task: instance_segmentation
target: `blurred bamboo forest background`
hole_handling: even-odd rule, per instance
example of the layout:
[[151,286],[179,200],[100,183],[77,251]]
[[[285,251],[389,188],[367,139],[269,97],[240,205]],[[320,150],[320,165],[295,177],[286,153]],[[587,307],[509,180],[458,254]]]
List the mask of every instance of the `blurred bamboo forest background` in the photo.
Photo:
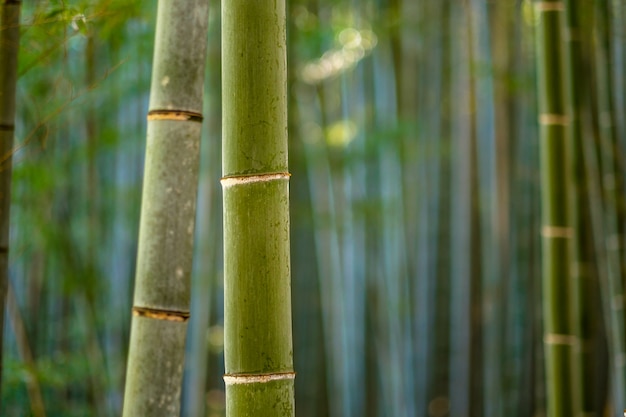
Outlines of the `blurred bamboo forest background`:
[[[288,13],[293,318],[297,416],[403,416],[543,416],[546,409],[542,311],[538,112],[535,52],[536,15],[531,0],[289,0]],[[130,324],[156,3],[133,0],[38,0],[22,4],[10,248],[10,282],[6,318],[1,400],[3,416],[114,416],[120,414]],[[587,412],[596,416],[620,416],[624,407],[624,303],[626,206],[624,202],[626,127],[626,5],[620,0],[582,1],[580,81],[576,88],[584,102],[581,115],[585,175],[578,180],[582,197],[572,204],[584,213],[582,250],[587,285],[576,303],[584,308]],[[220,2],[211,0],[203,134],[192,304],[183,392],[183,417],[224,416],[222,288]]]

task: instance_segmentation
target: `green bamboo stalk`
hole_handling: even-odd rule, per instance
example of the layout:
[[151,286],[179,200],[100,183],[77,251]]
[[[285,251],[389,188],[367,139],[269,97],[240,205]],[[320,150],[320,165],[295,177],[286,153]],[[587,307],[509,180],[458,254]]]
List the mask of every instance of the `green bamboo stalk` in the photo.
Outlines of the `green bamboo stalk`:
[[[626,271],[626,261],[623,255],[626,231],[624,215],[623,192],[624,187],[622,163],[620,156],[620,146],[617,134],[615,107],[613,96],[614,83],[612,78],[613,56],[611,48],[610,35],[611,31],[610,4],[608,0],[594,2],[595,34],[596,60],[594,66],[596,95],[595,106],[592,112],[595,125],[596,142],[599,170],[603,201],[601,218],[604,225],[603,236],[599,238],[606,252],[606,279],[602,280],[604,289],[604,305],[609,307],[609,311],[605,314],[605,321],[610,324],[608,335],[610,356],[609,363],[614,407],[619,410],[626,399],[626,363],[623,358],[626,350],[626,337],[624,325],[626,317],[623,300]],[[588,168],[591,175],[592,168]]]
[[[623,293],[621,283],[617,278],[617,268],[611,252],[606,244],[605,230],[613,225],[612,218],[607,221],[607,217],[615,217],[609,204],[604,204],[601,186],[599,162],[596,157],[596,145],[586,141],[582,141],[583,150],[582,154],[585,167],[588,177],[588,190],[594,254],[596,261],[598,279],[602,298],[602,310],[605,320],[605,325],[608,342],[608,359],[611,390],[613,404],[622,404],[624,380],[624,364],[620,359],[623,355],[624,347],[624,323],[619,295]],[[607,397],[606,392],[602,392],[600,402],[603,404]]]
[[568,197],[569,173],[567,159],[567,130],[569,119],[566,110],[564,59],[564,48],[562,35],[565,6],[563,1],[534,1],[538,20],[536,39],[539,107],[540,141],[541,202],[542,222],[542,265],[544,324],[544,343],[546,354],[546,366],[548,417],[561,417],[577,415],[579,408],[575,403],[580,399],[576,394],[576,373],[573,362],[576,348],[579,342],[573,321],[574,289],[570,276],[570,254],[573,232],[568,215]]
[[223,163],[225,315],[225,350],[226,416],[293,416],[295,412],[290,290],[289,213],[287,142],[286,28],[285,1],[255,0],[233,0],[222,4],[222,19]]
[[583,156],[584,149],[582,141],[584,140],[582,123],[583,107],[583,35],[587,34],[581,22],[583,3],[578,0],[565,0],[567,29],[566,44],[568,80],[568,104],[571,117],[571,125],[568,131],[571,154],[571,165],[573,184],[572,225],[574,229],[573,248],[572,276],[574,283],[572,290],[576,304],[576,326],[580,340],[576,347],[576,359],[580,385],[580,406],[584,416],[600,415],[601,407],[594,405],[594,383],[597,365],[594,360],[593,342],[598,333],[595,329],[597,321],[595,302],[591,295],[595,293],[593,258],[590,248],[591,236],[590,214],[586,181],[587,177]]
[[12,156],[14,140],[15,106],[15,98],[20,30],[19,21],[21,0],[3,0],[0,4],[0,382],[3,374],[2,358],[4,318],[8,279],[10,207],[12,170]]
[[190,299],[190,281],[198,173],[199,147],[201,132],[203,85],[207,38],[208,4],[206,0],[169,0],[159,2],[157,14],[156,33],[148,122],[146,156],[132,325],[123,415],[127,417],[179,415],[185,339]]

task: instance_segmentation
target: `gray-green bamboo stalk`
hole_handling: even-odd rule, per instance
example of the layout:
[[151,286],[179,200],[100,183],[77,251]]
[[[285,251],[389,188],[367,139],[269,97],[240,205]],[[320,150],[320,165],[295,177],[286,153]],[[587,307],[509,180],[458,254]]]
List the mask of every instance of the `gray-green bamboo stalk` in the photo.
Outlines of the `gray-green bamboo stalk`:
[[203,85],[207,39],[208,0],[166,0],[158,3],[155,45],[148,122],[146,154],[133,313],[123,415],[127,417],[146,416],[153,417],[179,415],[181,386],[184,358],[184,348],[190,300],[190,280],[198,174],[199,149],[201,132]]
[[546,367],[548,410],[548,417],[561,417],[577,415],[576,373],[573,361],[578,340],[573,320],[574,290],[570,275],[571,244],[573,232],[568,216],[569,196],[568,190],[569,180],[567,134],[569,119],[566,109],[563,32],[565,7],[562,0],[549,1],[534,1],[538,22],[536,37],[540,136],[541,205],[542,264],[544,332],[544,344],[546,355]]
[[3,0],[0,4],[0,382],[2,378],[2,358],[4,319],[8,278],[9,236],[12,167],[12,156],[14,140],[15,120],[15,99],[20,30],[19,25],[19,20],[21,4],[21,0]]
[[441,50],[440,85],[439,89],[441,102],[438,124],[439,138],[436,145],[436,156],[439,160],[436,166],[438,172],[437,215],[433,220],[435,224],[436,242],[435,275],[431,283],[434,296],[432,346],[429,354],[434,365],[430,370],[428,400],[431,412],[437,403],[443,409],[449,405],[441,400],[449,398],[451,374],[450,363],[450,348],[451,344],[450,329],[451,308],[450,304],[451,286],[451,255],[450,251],[452,235],[451,220],[451,192],[452,180],[451,176],[452,116],[451,83],[452,79],[451,56],[451,34],[450,27],[451,1],[445,1],[434,4],[440,9],[436,11],[436,22],[440,24],[440,33],[437,42]]
[[475,46],[476,28],[474,24],[472,0],[465,0],[464,4],[467,36],[466,41],[469,70],[468,77],[468,85],[467,106],[469,113],[467,140],[467,169],[466,174],[469,187],[468,228],[469,270],[469,311],[467,311],[470,326],[468,342],[469,354],[469,393],[468,416],[484,415],[486,410],[484,400],[484,393],[487,386],[486,382],[484,347],[485,317],[483,309],[484,297],[483,293],[485,265],[482,258],[483,237],[481,233],[481,210],[479,172],[478,126],[477,113],[478,106],[477,95],[477,64]]
[[289,216],[287,131],[286,17],[284,0],[233,0],[224,3],[222,9],[223,176],[224,223],[225,351],[226,415],[230,417],[240,416],[273,417],[295,415],[290,289]]

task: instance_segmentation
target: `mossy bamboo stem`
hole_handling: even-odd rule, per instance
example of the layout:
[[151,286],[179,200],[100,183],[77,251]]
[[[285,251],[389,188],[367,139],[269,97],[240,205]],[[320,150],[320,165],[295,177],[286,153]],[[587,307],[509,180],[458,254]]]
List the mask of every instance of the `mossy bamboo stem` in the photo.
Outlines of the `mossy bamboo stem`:
[[286,21],[284,0],[260,1],[234,0],[222,4],[223,171],[225,312],[225,351],[226,415],[230,417],[240,416],[273,417],[294,415],[294,389],[290,289],[289,214],[287,134]]
[[170,0],[158,2],[155,46],[148,120],[146,156],[132,325],[123,415],[127,417],[146,416],[153,417],[179,415],[185,339],[190,299],[190,279],[198,174],[198,168],[205,59],[207,40],[208,4],[207,0]]
[[568,185],[569,181],[567,135],[569,120],[566,110],[563,31],[565,6],[563,1],[535,1],[535,10],[538,15],[538,23],[536,36],[540,134],[541,205],[542,219],[542,261],[544,333],[544,343],[546,354],[548,417],[561,417],[577,415],[578,411],[576,403],[579,399],[575,392],[577,374],[573,364],[576,347],[579,343],[573,320],[573,286],[570,275],[571,244],[573,233],[568,216]]
[[9,236],[11,188],[12,170],[12,156],[14,140],[15,110],[15,99],[19,43],[20,34],[19,21],[21,1],[17,0],[3,0],[0,4],[0,381],[2,377],[2,358],[4,318],[8,278]]

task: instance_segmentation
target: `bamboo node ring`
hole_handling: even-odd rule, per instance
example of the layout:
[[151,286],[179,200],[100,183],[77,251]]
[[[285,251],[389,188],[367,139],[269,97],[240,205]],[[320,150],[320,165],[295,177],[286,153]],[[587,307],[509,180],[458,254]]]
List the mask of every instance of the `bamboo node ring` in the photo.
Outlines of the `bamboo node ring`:
[[149,121],[159,120],[182,121],[187,121],[202,122],[203,118],[203,115],[199,113],[182,110],[151,110],[148,112],[147,119]]
[[567,115],[561,114],[548,113],[544,113],[539,116],[539,124],[542,125],[568,126],[570,123],[570,119]]
[[289,380],[294,380],[296,373],[294,372],[284,372],[282,373],[252,374],[225,374],[223,378],[226,385],[256,384],[257,383],[267,383],[272,381]]
[[549,333],[544,335],[544,343],[550,345],[578,346],[579,340],[576,336],[572,335],[551,333]]
[[235,185],[250,184],[255,183],[289,179],[291,174],[287,172],[280,172],[276,173],[272,173],[251,175],[233,176],[229,176],[223,177],[220,181],[224,189]]
[[567,239],[573,237],[573,228],[569,227],[551,226],[543,226],[541,230],[541,236],[548,238],[563,238]]
[[15,129],[14,125],[10,124],[0,124],[0,131],[11,131],[15,130]]
[[132,312],[133,316],[144,317],[159,320],[179,322],[186,322],[190,316],[189,312],[185,312],[169,310],[165,310],[143,307],[133,307]]

